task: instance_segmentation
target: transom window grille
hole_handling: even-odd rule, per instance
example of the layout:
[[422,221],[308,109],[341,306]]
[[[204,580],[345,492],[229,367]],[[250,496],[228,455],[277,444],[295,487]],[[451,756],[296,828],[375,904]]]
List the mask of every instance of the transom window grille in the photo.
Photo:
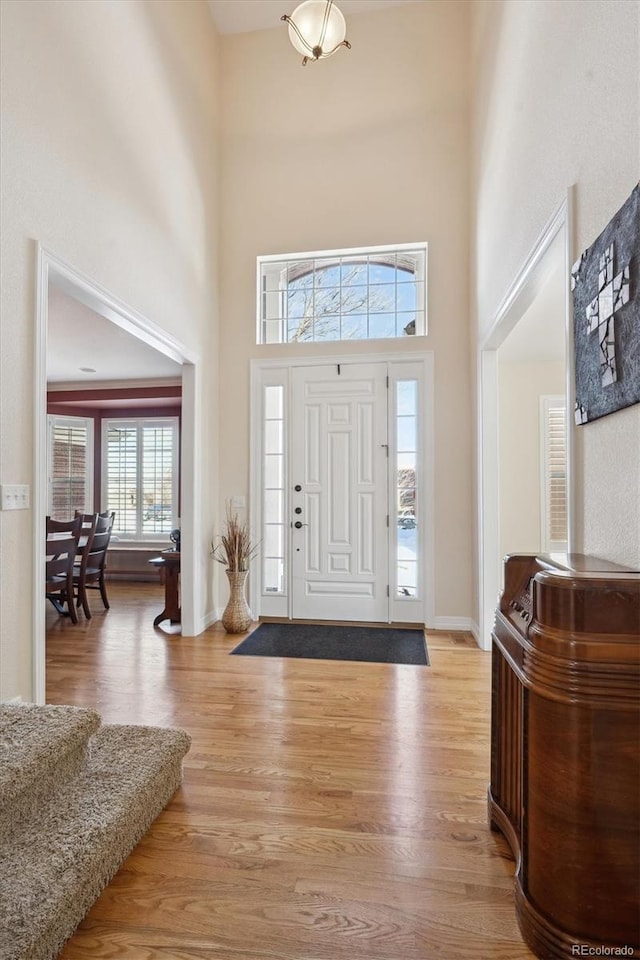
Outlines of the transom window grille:
[[169,533],[177,525],[178,507],[178,418],[135,420],[110,419],[103,423],[103,500],[108,511],[115,511],[114,533],[121,539],[130,540],[167,539]]
[[426,270],[427,248],[424,244],[377,247],[258,258],[258,343],[315,342],[396,338],[426,334]]
[[48,419],[49,438],[48,451],[48,498],[47,513],[55,519],[67,519],[74,516],[74,511],[91,512],[93,505],[93,420],[79,417],[58,417],[51,414]]

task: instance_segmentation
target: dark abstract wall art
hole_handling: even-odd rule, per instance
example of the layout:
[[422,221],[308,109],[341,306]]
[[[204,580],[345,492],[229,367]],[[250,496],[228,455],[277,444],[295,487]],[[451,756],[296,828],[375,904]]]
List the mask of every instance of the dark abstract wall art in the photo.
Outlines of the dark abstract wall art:
[[597,419],[640,401],[640,182],[602,233],[573,266],[571,280],[573,295],[575,370],[575,423],[580,424]]

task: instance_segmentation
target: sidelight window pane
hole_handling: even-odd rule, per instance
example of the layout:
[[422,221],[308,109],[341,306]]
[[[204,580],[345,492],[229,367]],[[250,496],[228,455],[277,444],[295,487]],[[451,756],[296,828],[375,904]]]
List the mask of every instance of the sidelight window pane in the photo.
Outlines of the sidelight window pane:
[[281,453],[283,448],[283,426],[281,420],[267,420],[264,425],[265,433],[265,454],[274,454]]
[[263,589],[265,593],[284,593],[284,563],[283,559],[275,558],[265,558],[263,565]]
[[282,386],[267,386],[265,389],[265,420],[283,420],[283,390]]
[[416,381],[398,381],[397,386],[397,416],[414,415],[417,407],[417,385]]
[[265,460],[264,469],[264,484],[265,488],[274,488],[281,489],[283,486],[283,455],[279,454],[266,454],[264,460]]
[[416,416],[398,416],[397,421],[397,446],[399,452],[416,452]]
[[264,515],[266,523],[282,523],[284,519],[283,514],[283,491],[279,490],[265,490],[264,497]]
[[283,531],[284,529],[282,524],[270,524],[266,523],[264,531],[264,540],[263,547],[265,556],[270,557],[283,557]]

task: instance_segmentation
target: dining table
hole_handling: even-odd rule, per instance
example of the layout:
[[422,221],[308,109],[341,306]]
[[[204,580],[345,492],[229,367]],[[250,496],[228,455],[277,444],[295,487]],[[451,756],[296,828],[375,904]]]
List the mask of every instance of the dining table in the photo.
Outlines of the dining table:
[[153,622],[154,627],[158,627],[163,621],[168,620],[173,624],[181,624],[181,614],[179,590],[180,560],[180,552],[176,550],[164,550],[159,557],[152,558],[148,562],[160,570],[165,589],[165,598],[164,609],[155,618]]

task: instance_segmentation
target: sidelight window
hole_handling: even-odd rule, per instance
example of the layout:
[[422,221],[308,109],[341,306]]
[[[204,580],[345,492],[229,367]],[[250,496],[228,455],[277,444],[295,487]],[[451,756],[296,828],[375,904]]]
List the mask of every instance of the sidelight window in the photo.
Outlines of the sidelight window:
[[417,426],[418,404],[418,382],[414,380],[396,380],[396,459],[395,469],[396,501],[396,590],[398,598],[416,598],[418,594],[419,534],[419,521],[417,497],[418,479],[418,431]]
[[263,471],[263,569],[262,574],[263,592],[271,595],[284,593],[285,542],[284,489],[284,385],[265,385],[263,397],[264,404]]

